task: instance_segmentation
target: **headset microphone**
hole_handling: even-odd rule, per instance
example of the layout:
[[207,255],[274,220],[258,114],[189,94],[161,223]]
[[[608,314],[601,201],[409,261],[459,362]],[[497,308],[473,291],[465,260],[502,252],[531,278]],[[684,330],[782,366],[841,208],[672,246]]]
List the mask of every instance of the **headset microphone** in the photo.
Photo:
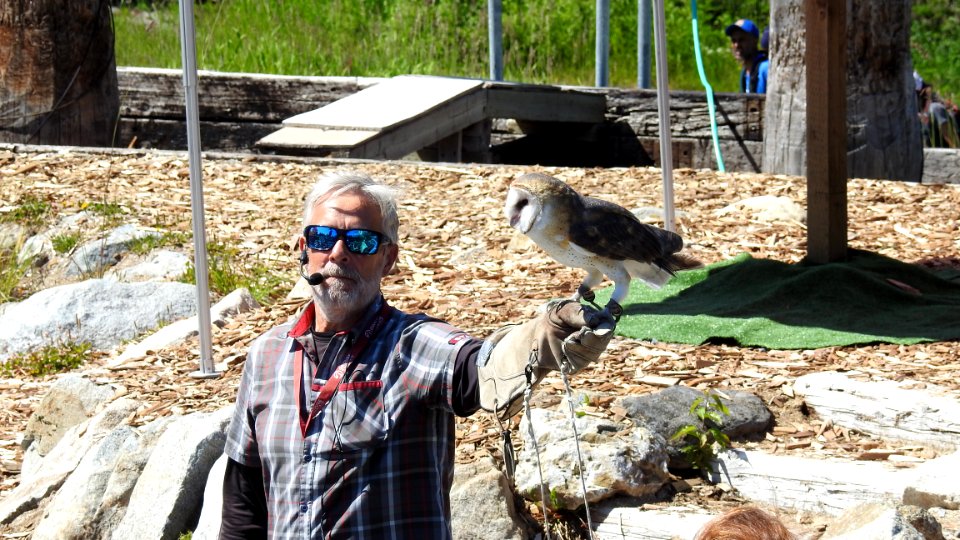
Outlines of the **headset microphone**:
[[321,273],[315,273],[309,276],[305,275],[303,268],[308,263],[308,257],[307,250],[303,248],[299,258],[300,266],[299,268],[300,274],[309,285],[314,286],[321,284],[325,278]]

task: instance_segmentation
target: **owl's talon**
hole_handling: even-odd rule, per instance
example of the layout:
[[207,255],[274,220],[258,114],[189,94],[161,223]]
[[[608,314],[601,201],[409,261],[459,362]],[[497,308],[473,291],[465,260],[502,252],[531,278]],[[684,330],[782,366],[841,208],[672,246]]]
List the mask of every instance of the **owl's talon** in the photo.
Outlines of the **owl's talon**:
[[613,300],[610,300],[604,309],[605,312],[609,314],[613,318],[615,322],[619,322],[622,314],[623,310],[622,306],[617,302]]
[[592,290],[581,284],[578,288],[576,294],[581,298],[587,302],[594,305],[595,298],[595,294]]

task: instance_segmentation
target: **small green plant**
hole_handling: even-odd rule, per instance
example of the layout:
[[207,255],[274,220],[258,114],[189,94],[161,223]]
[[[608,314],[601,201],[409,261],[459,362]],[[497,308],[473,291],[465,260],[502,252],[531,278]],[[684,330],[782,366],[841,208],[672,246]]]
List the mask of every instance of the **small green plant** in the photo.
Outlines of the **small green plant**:
[[19,299],[17,290],[22,278],[24,277],[30,266],[30,260],[19,261],[19,249],[0,249],[0,303],[15,301]]
[[559,493],[556,488],[551,488],[549,493],[550,501],[551,506],[556,509],[561,507],[561,503]]
[[177,232],[171,232],[167,231],[158,236],[154,235],[150,235],[137,238],[128,243],[127,247],[132,253],[140,255],[145,255],[158,248],[174,245],[178,246],[186,244],[189,239],[187,233]]
[[5,377],[9,377],[26,375],[33,376],[41,376],[71,370],[82,365],[92,347],[90,343],[84,342],[78,343],[66,342],[58,345],[49,345],[37,350],[13,356],[7,359],[5,363],[0,364],[0,373]]
[[87,210],[103,219],[106,225],[117,225],[122,221],[125,211],[123,207],[117,203],[101,202],[85,202],[80,205],[81,210]]
[[0,222],[12,222],[21,224],[27,226],[37,226],[42,224],[42,219],[50,209],[49,203],[35,196],[27,194],[23,196],[18,202],[12,211],[0,214]]
[[56,235],[51,238],[51,243],[55,252],[59,254],[65,254],[74,249],[79,242],[81,236],[79,232],[70,232],[59,235]]
[[730,441],[728,436],[722,431],[723,417],[730,414],[729,410],[717,393],[706,392],[694,400],[690,407],[689,412],[695,418],[695,422],[680,427],[671,437],[671,441],[682,441],[686,443],[680,450],[684,457],[693,468],[705,473],[709,469],[709,464],[716,456],[718,452],[729,447]]

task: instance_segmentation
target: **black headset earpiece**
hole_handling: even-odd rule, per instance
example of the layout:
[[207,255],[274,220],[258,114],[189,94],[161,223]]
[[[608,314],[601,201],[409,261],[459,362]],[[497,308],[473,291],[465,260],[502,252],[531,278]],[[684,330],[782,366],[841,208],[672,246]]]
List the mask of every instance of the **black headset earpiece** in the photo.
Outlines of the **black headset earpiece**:
[[299,261],[301,265],[306,265],[308,262],[308,254],[306,249],[303,249],[300,254]]

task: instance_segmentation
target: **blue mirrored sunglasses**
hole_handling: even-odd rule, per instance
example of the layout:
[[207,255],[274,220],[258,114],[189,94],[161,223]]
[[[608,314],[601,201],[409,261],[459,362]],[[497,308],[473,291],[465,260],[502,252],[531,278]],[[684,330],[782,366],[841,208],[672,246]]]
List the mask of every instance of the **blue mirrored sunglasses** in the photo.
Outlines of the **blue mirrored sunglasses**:
[[303,235],[309,248],[321,251],[330,251],[339,239],[343,240],[348,251],[358,254],[371,255],[376,253],[382,243],[389,243],[389,239],[381,233],[365,229],[341,229],[319,225],[310,225],[305,228]]

